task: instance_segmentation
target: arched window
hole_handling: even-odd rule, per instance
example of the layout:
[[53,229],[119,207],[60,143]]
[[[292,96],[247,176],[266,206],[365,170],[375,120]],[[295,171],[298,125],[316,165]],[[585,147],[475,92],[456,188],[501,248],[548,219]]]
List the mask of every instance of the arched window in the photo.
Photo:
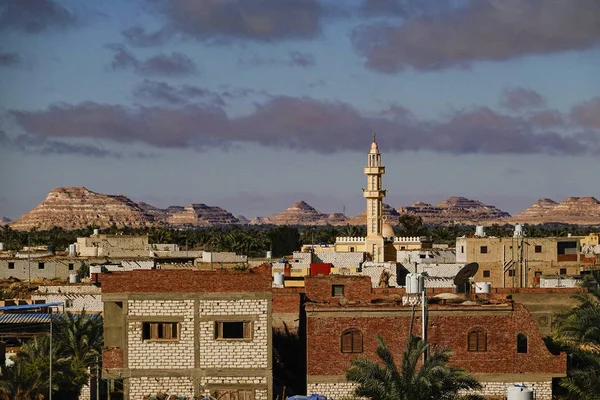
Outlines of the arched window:
[[517,353],[528,353],[528,336],[522,333],[519,333],[517,336]]
[[363,353],[363,340],[362,335],[360,331],[355,329],[351,329],[344,332],[341,336],[341,353]]
[[473,352],[483,352],[487,351],[487,347],[486,334],[483,329],[477,328],[470,331],[468,335],[468,351]]

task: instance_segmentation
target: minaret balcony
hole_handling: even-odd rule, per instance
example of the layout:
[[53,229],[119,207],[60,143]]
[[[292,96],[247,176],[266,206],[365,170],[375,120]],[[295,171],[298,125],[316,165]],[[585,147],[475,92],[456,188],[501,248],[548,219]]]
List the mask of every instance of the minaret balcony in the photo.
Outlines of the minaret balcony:
[[377,174],[377,175],[386,173],[385,172],[385,167],[383,166],[375,166],[371,167],[367,166],[368,167],[364,167],[364,174]]
[[386,195],[386,190],[367,190],[363,189],[363,197],[366,198],[378,198],[383,199]]

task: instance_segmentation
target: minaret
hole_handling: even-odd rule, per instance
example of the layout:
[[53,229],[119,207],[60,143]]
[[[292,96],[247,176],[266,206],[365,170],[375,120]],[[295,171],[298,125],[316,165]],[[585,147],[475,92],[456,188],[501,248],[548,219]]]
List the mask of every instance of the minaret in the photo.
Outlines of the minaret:
[[385,167],[381,165],[381,158],[374,132],[373,141],[368,156],[368,162],[366,167],[364,167],[364,174],[367,175],[367,189],[363,189],[363,195],[367,200],[367,226],[366,251],[372,255],[373,262],[384,262],[384,240],[382,234],[382,228],[383,224],[382,215],[382,207],[383,199],[386,195],[386,191],[382,189],[382,176],[385,172]]

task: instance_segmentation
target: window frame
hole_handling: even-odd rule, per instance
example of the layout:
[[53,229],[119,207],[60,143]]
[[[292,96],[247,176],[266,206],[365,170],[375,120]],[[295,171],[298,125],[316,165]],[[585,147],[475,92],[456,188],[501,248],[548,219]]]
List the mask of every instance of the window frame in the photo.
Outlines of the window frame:
[[[251,389],[219,389],[214,391],[214,397],[220,400],[255,400],[255,391]],[[235,393],[235,395],[233,396],[230,395]]]
[[74,269],[74,263],[68,263],[68,269],[69,271],[73,271]]
[[[363,336],[361,331],[355,328],[351,328],[344,331],[340,336],[340,352],[346,354],[356,354],[363,353],[364,349]],[[349,337],[351,339],[344,339]]]
[[[467,339],[467,352],[487,352],[487,333],[481,328],[473,328],[468,332]],[[472,347],[472,336],[475,340],[475,345]]]
[[38,262],[38,270],[44,270],[45,268],[45,262]]
[[489,278],[491,275],[491,270],[483,270],[482,275],[485,278]]
[[15,268],[15,262],[8,262],[8,269],[10,270],[14,270]]
[[516,275],[516,270],[513,268],[508,270],[508,276],[511,277],[515,277]]
[[[214,340],[219,341],[253,341],[254,326],[253,321],[249,320],[220,320],[214,322]],[[242,326],[243,336],[242,337],[228,338],[223,337],[223,323],[241,323],[244,325]]]
[[482,246],[480,246],[480,254],[488,254],[488,246],[486,245]]
[[[170,321],[142,321],[142,331],[141,336],[143,342],[177,342],[180,340],[181,332],[181,326],[180,322]],[[170,334],[171,337],[165,338],[165,337],[158,337],[161,332],[163,336],[165,335],[165,326],[170,326],[171,331]],[[173,337],[173,327],[175,327],[175,337]],[[157,337],[153,337],[155,333]]]
[[534,249],[535,253],[542,253],[542,245],[535,245]]
[[567,270],[568,272],[567,268],[560,268],[559,271],[559,275],[567,275]]
[[521,332],[517,335],[516,345],[517,349],[516,349],[518,354],[528,354],[528,335],[525,334]]
[[[332,286],[331,293],[332,297],[344,297],[344,292],[345,290],[344,285],[338,284],[332,284]],[[336,289],[341,289],[341,294],[337,293],[336,294]]]

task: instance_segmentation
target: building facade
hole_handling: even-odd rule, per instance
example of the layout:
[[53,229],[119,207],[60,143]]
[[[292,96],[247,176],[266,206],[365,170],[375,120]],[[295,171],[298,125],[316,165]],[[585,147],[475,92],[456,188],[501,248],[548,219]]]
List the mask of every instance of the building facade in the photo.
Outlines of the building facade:
[[[552,396],[552,378],[566,376],[566,354],[552,355],[547,349],[540,335],[536,322],[523,305],[506,301],[480,305],[471,303],[450,305],[430,304],[427,325],[427,340],[434,345],[452,348],[451,363],[464,368],[471,373],[482,383],[484,396],[503,396],[507,388],[515,383],[525,383],[535,391],[537,400],[550,400]],[[336,398],[353,397],[354,384],[346,381],[345,373],[352,359],[360,356],[376,360],[377,335],[381,335],[387,343],[397,363],[401,361],[411,323],[412,307],[399,305],[394,299],[374,295],[367,277],[331,276],[312,276],[306,278],[306,298],[311,300],[305,304],[306,321],[307,377],[307,393],[315,393]],[[421,319],[417,312],[413,327],[413,335],[421,336]]]
[[209,393],[215,397],[260,400],[272,399],[272,352],[271,317],[272,311],[271,272],[268,265],[244,271],[220,270],[211,271],[167,270],[138,271],[103,274],[102,283],[105,323],[104,379],[110,379],[112,388],[123,388],[124,399],[138,399],[161,392],[179,396],[202,396]]

